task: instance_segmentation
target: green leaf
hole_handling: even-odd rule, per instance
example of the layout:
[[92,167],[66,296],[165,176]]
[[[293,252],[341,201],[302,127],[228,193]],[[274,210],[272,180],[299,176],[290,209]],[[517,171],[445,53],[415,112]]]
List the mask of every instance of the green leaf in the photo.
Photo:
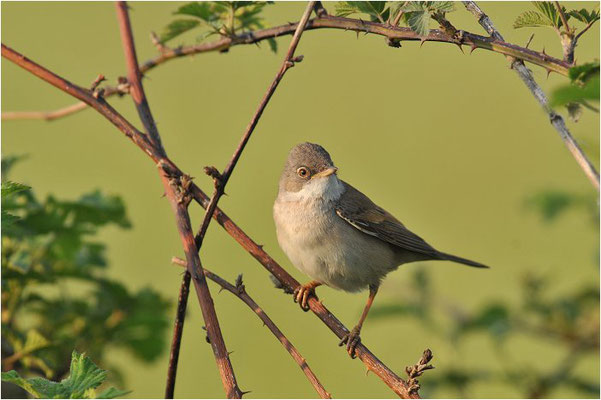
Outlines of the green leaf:
[[517,17],[512,27],[516,29],[526,27],[539,27],[544,26],[553,27],[552,23],[542,15],[535,11],[525,11]]
[[[38,398],[95,398],[95,393],[94,389],[104,382],[106,378],[107,372],[99,368],[86,356],[73,351],[70,369],[70,375],[65,379],[60,382],[55,382],[42,378],[34,378],[22,379],[16,371],[11,371],[7,373],[2,373],[2,380],[16,384]],[[115,389],[109,389],[108,394],[114,396],[126,393]]]
[[37,391],[36,387],[28,380],[21,378],[15,370],[10,371],[1,373],[1,380],[4,382],[9,382],[14,384],[22,388],[32,395],[37,398],[45,398],[44,394]]
[[455,10],[454,6],[454,2],[450,1],[435,1],[431,2],[428,3],[431,3],[429,9],[433,11],[437,11],[446,13],[451,12]]
[[10,181],[6,181],[1,183],[1,195],[2,199],[12,194],[18,193],[18,192],[30,189],[30,187],[22,184]]
[[429,32],[430,13],[426,11],[418,11],[414,12],[407,13],[406,21],[412,31],[416,32],[419,36],[428,36]]
[[562,106],[571,103],[583,102],[588,100],[599,101],[600,94],[599,85],[600,85],[599,74],[597,76],[589,79],[583,87],[571,84],[557,88],[552,92],[550,100],[550,106],[555,107]]
[[[563,25],[561,18],[554,3],[547,1],[533,1],[532,3],[547,20],[552,26],[560,29]],[[566,13],[566,9],[562,6],[562,10]],[[569,14],[565,16],[569,21]]]
[[271,51],[274,53],[277,53],[278,46],[276,41],[275,38],[268,38],[267,41]]
[[196,17],[208,22],[215,19],[216,17],[212,8],[210,2],[192,2],[182,6],[172,14],[177,15],[183,15]]
[[600,73],[600,64],[598,60],[596,61],[579,65],[569,69],[569,76],[570,80],[574,83],[580,84],[584,84],[588,79]]
[[9,155],[7,156],[2,156],[0,169],[2,176],[2,181],[6,180],[9,173],[13,166],[22,160],[27,158],[27,155]]
[[168,41],[198,26],[199,26],[200,22],[196,20],[186,20],[181,19],[173,21],[167,26],[163,32],[160,37],[160,41],[163,43]]
[[594,9],[590,11],[584,9],[579,10],[570,10],[568,13],[570,16],[584,23],[589,23],[594,22],[600,19],[600,14],[599,10]]
[[98,399],[110,399],[126,395],[127,394],[131,393],[131,391],[127,391],[114,388],[115,387],[110,387],[102,392],[95,397]]
[[335,11],[336,15],[345,17],[352,14],[365,14],[369,16],[371,21],[385,22],[384,13],[387,8],[387,3],[378,1],[344,1],[342,2],[338,2],[335,7]]

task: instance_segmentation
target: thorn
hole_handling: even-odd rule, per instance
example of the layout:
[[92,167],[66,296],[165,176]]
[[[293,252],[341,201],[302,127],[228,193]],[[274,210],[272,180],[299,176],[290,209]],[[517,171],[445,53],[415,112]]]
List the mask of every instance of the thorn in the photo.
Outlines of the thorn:
[[529,48],[528,47],[533,39],[535,35],[533,32],[528,40],[525,46],[525,48]]
[[456,43],[456,44],[459,48],[462,53],[465,54],[462,48],[462,47],[461,43]]
[[546,52],[545,51],[545,47],[543,47],[542,52],[543,55],[546,56],[547,56]]
[[547,69],[547,73],[546,77],[547,75],[547,80],[549,76],[553,71],[551,69]]
[[359,31],[354,32],[356,33],[356,37],[358,40],[359,36]]
[[219,295],[224,289],[223,287],[222,287],[221,286],[218,292]]
[[473,52],[473,51],[477,49],[478,48],[473,42],[470,47],[470,56]]
[[247,394],[253,392],[250,390],[248,391],[241,391],[241,395],[243,396]]
[[262,251],[263,249],[264,245],[262,244],[257,244],[257,248],[258,246]]
[[423,36],[420,40],[420,49],[426,41],[426,38],[424,37]]
[[235,352],[233,351],[235,350],[232,350],[227,352],[228,357]]

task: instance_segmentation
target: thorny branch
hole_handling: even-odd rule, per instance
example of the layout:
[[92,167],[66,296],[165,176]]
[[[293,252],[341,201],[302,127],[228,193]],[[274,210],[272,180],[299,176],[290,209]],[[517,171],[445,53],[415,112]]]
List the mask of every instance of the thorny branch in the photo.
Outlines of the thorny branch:
[[[162,169],[171,177],[184,177],[184,173],[170,160],[166,157],[162,157],[149,141],[146,136],[138,130],[112,107],[101,97],[95,97],[91,91],[74,84],[48,70],[2,43],[1,52],[3,57],[62,91],[69,94],[93,108],[102,115],[122,132],[154,161],[157,166]],[[300,284],[286,271],[224,213],[217,207],[213,216],[235,240],[263,265],[281,284],[287,291],[291,292]],[[420,398],[416,393],[409,393],[407,384],[368,350],[362,342],[357,348],[356,352],[368,369],[372,371],[397,394],[404,398]],[[339,339],[349,332],[347,328],[320,302],[311,297],[309,304],[312,310]],[[195,200],[204,208],[208,206],[210,199],[198,186],[190,182],[189,191]]]
[[[541,87],[538,85],[529,69],[525,66],[522,59],[516,59],[512,57],[508,57],[513,68],[531,92],[544,111],[548,116],[551,123],[558,133],[575,159],[595,188],[599,191],[600,189],[599,175],[594,166],[584,153],[568,129],[563,118],[550,107],[546,96]],[[465,6],[478,20],[480,24],[491,36],[495,40],[503,41],[503,37],[495,27],[490,19],[479,7],[474,1],[463,1]]]
[[[339,29],[365,33],[370,33],[386,37],[389,43],[398,43],[402,41],[417,41],[424,42],[429,41],[469,46],[473,49],[480,48],[499,53],[524,60],[540,66],[550,71],[567,76],[571,64],[543,53],[505,42],[497,37],[489,38],[463,31],[462,38],[452,37],[439,30],[431,30],[427,37],[422,37],[408,28],[395,26],[385,23],[378,23],[349,18],[330,16],[322,9],[317,9],[318,17],[308,21],[305,30],[322,29]],[[215,41],[196,45],[179,47],[174,49],[163,47],[159,55],[145,62],[140,68],[140,72],[144,74],[155,67],[173,59],[201,53],[216,51],[227,51],[233,46],[258,43],[264,40],[292,34],[297,30],[298,22],[270,28],[243,33],[230,37],[223,37]],[[15,119],[32,119],[49,113],[39,112],[16,113],[2,113],[2,120]],[[86,108],[85,102],[52,112],[54,114],[58,113],[63,116]]]
[[[46,82],[84,102],[93,108],[107,119],[122,132],[154,161],[157,166],[173,177],[181,177],[185,174],[167,157],[161,158],[145,136],[113,108],[102,98],[95,98],[89,90],[78,86],[60,77],[12,49],[2,43],[2,56]],[[290,293],[300,284],[226,215],[217,207],[213,216],[224,229],[245,249],[267,269],[281,284]],[[407,384],[383,363],[362,343],[357,346],[356,353],[368,369],[372,371],[397,394],[404,398],[420,398],[416,393],[409,393]],[[308,301],[311,309],[339,339],[349,332],[347,328],[320,302],[312,298]],[[188,190],[195,200],[204,208],[208,206],[210,199],[198,186],[191,182]]]
[[[293,56],[302,34],[304,28],[315,6],[315,2],[309,2],[290,44],[288,51],[281,67],[255,113],[230,161],[227,165],[223,173],[219,173],[214,167],[208,167],[204,170],[213,178],[215,185],[215,189],[207,207],[199,230],[195,237],[195,245],[197,252],[200,251],[205,235],[218,202],[223,194],[227,183],[239,159],[263,112],[281,80],[288,69],[294,65]],[[171,350],[172,354],[170,358],[174,362],[169,364],[166,394],[173,396],[178,357],[183,331],[183,324],[179,325],[175,324],[174,333]],[[189,284],[189,279],[184,275],[182,285]],[[181,295],[178,301],[187,302],[187,297]],[[178,303],[178,310],[185,307]],[[184,318],[186,316],[178,314],[178,317]]]
[[[245,303],[248,307],[252,309],[289,353],[307,377],[310,382],[321,398],[331,398],[331,395],[325,390],[323,386],[310,368],[305,359],[271,319],[255,301],[248,295],[242,282],[242,275],[239,276],[235,285],[228,282],[216,274],[204,268],[204,272],[205,276],[221,286],[224,289],[233,294]],[[187,263],[178,257],[172,257],[172,263],[185,267]]]
[[[175,179],[167,174],[163,170],[159,170],[159,174],[164,187],[166,195],[175,213],[178,230],[183,244],[187,262],[187,269],[194,281],[207,332],[215,357],[225,391],[228,398],[242,398],[242,393],[238,387],[227,349],[220,329],[218,320],[194,240],[186,203],[182,202],[178,192],[185,180]],[[131,85],[132,96],[142,122],[146,130],[148,139],[159,155],[166,157],[154,119],[147,101],[141,81],[141,76],[138,65],[127,5],[124,1],[116,2],[117,14],[127,66],[129,81]],[[184,278],[185,283],[191,281]],[[176,379],[173,375],[173,384]],[[176,319],[176,331],[178,324]]]

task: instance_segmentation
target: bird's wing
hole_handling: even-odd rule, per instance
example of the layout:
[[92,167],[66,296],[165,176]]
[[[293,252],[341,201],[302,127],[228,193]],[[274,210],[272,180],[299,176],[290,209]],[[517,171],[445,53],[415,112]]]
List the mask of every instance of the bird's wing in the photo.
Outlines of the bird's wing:
[[344,181],[343,183],[346,189],[336,205],[336,214],[354,227],[362,232],[375,237],[403,249],[422,254],[435,258],[439,258],[440,253],[426,242],[420,237],[409,230],[397,219],[385,210],[375,204],[366,196]]

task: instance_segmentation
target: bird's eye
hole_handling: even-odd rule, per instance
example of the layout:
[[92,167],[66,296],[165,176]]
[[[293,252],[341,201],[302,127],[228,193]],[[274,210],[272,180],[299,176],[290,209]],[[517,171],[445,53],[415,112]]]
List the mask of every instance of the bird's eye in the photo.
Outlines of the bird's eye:
[[305,167],[301,167],[297,169],[297,173],[300,177],[305,178],[309,177],[310,174],[308,169]]

